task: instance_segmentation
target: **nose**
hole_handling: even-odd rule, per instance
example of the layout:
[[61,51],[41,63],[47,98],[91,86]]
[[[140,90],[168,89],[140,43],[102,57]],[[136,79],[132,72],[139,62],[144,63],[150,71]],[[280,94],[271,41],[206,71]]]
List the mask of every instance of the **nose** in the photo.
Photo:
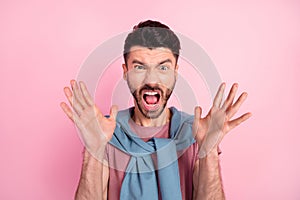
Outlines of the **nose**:
[[160,83],[161,80],[160,79],[156,71],[157,70],[149,69],[146,74],[144,81],[144,84],[156,84]]

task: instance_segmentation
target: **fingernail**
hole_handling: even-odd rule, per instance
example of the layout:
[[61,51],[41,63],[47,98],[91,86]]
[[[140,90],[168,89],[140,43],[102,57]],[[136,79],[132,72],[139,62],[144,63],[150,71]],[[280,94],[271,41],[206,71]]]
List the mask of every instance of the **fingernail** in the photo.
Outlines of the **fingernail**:
[[77,81],[73,80],[71,82],[72,87],[76,86],[76,82]]
[[82,88],[84,85],[82,81],[79,81],[79,84]]
[[67,96],[72,96],[71,92],[70,91],[66,86],[64,89],[64,90]]

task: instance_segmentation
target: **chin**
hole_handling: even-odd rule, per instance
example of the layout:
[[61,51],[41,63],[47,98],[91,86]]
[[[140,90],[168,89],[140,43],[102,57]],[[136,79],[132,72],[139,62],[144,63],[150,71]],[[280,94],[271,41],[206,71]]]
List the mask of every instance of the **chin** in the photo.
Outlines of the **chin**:
[[159,117],[163,112],[165,108],[165,107],[166,106],[162,107],[159,109],[155,111],[150,111],[142,110],[142,112],[140,108],[139,108],[143,115],[145,117],[149,119],[155,119]]

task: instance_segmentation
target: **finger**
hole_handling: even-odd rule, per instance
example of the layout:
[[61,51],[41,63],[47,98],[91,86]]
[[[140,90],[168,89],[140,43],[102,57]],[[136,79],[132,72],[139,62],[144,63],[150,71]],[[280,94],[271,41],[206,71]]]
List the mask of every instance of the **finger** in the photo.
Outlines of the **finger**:
[[110,108],[110,118],[116,120],[117,115],[118,111],[118,106],[114,105]]
[[247,113],[246,113],[239,117],[233,120],[228,122],[229,130],[233,129],[234,128],[251,117],[253,115],[249,112]]
[[93,105],[95,115],[99,117],[99,119],[103,118],[104,116],[95,103],[94,106]]
[[76,113],[79,114],[82,112],[82,107],[78,102],[77,100],[72,93],[71,89],[69,87],[65,87],[64,90],[65,95],[67,98],[70,104]]
[[197,137],[198,136],[199,138],[199,133],[197,136],[198,129],[199,129],[200,119],[201,121],[202,108],[200,106],[196,106],[194,109],[194,114],[193,129],[193,133],[194,137]]
[[85,100],[87,104],[88,105],[92,106],[94,103],[94,102],[87,89],[86,84],[85,86],[84,82],[80,81],[79,83],[83,96],[83,97]]
[[228,107],[232,105],[234,98],[236,94],[238,88],[238,84],[236,83],[234,83],[231,88],[229,94],[222,107],[223,110],[227,110]]
[[226,86],[224,82],[220,85],[220,86],[216,95],[214,99],[213,105],[214,107],[218,107],[219,108],[221,104],[225,88],[225,86]]
[[69,106],[66,103],[62,102],[61,101],[60,105],[63,110],[68,117],[80,130],[82,129],[82,125],[81,120],[77,113],[71,110]]
[[73,92],[75,97],[78,102],[82,107],[83,108],[85,108],[87,105],[84,99],[81,91],[76,81],[75,80],[71,80],[70,82],[72,87]]
[[198,121],[201,119],[202,109],[200,106],[196,106],[194,110],[194,119]]
[[236,113],[239,109],[242,104],[246,99],[248,95],[246,92],[243,92],[239,97],[237,101],[232,105],[230,109],[228,109],[228,114],[227,112],[228,119],[232,118]]
[[60,105],[60,106],[64,112],[68,117],[70,119],[74,122],[73,112],[65,102],[61,102]]

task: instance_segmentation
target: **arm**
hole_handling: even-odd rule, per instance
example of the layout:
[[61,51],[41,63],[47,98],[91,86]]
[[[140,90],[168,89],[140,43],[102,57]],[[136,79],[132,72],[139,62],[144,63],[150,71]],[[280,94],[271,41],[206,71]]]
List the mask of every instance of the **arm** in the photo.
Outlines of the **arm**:
[[212,199],[223,200],[225,199],[225,195],[223,190],[221,174],[218,151],[214,151],[210,153],[210,154],[203,158],[198,159],[195,164],[194,169],[193,179],[194,185],[194,190],[193,199],[197,200],[204,199]]
[[201,113],[202,111],[200,107],[195,107],[195,112],[193,128],[193,133],[200,149],[199,152],[199,159],[195,164],[194,168],[193,181],[194,188],[193,195],[194,199],[199,200],[225,199],[225,195],[223,190],[218,152],[218,147],[225,135],[231,130],[250,117],[252,113],[246,113],[235,119],[231,120],[247,97],[247,93],[242,93],[234,104],[233,101],[238,87],[237,83],[232,86],[228,96],[222,105],[221,105],[226,83],[222,83],[214,99],[213,105],[208,114],[203,118],[201,118]]
[[75,200],[83,200],[96,199],[100,200],[102,196],[102,199],[107,199],[107,188],[109,173],[109,171],[105,164],[99,161],[95,158],[85,149],[84,151],[84,155],[82,167],[81,175],[76,193],[75,198]]
[[107,195],[107,188],[109,173],[108,168],[103,159],[105,151],[106,145],[113,135],[116,124],[117,107],[112,105],[110,112],[110,117],[105,117],[100,111],[93,101],[84,83],[80,82],[79,87],[75,80],[71,80],[71,84],[72,92],[69,87],[65,87],[64,90],[66,96],[72,108],[72,110],[64,101],[60,105],[65,113],[74,123],[79,130],[80,136],[85,146],[85,148],[81,175],[75,198],[77,200],[102,199],[106,199]]
[[99,160],[94,157],[85,149],[83,155],[84,156],[83,161],[81,175],[80,179],[76,193],[75,200],[80,200],[99,199],[107,199],[107,193],[109,174],[109,169],[107,163],[100,162]]

